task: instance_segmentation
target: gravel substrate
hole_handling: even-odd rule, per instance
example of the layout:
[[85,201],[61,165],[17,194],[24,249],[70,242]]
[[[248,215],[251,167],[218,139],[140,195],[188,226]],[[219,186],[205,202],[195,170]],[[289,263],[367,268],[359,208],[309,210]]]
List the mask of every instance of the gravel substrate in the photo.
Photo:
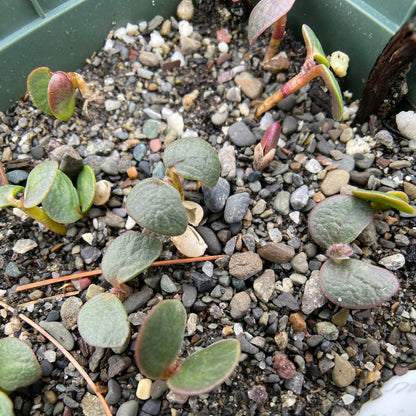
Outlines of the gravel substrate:
[[[19,103],[6,114],[0,113],[1,159],[11,183],[23,184],[35,163],[62,154],[62,146],[71,146],[94,171],[98,180],[105,179],[111,183],[111,196],[105,205],[92,207],[87,220],[71,225],[65,237],[60,237],[8,208],[0,211],[0,269],[4,277],[0,283],[0,297],[12,306],[74,289],[60,284],[15,294],[17,285],[85,270],[97,270],[108,242],[128,230],[141,230],[127,215],[124,201],[136,182],[150,176],[164,178],[164,169],[161,157],[164,147],[179,136],[200,136],[217,149],[221,165],[221,178],[215,188],[195,191],[190,183],[185,197],[203,205],[206,214],[198,230],[208,245],[207,254],[227,254],[220,260],[166,267],[153,267],[129,283],[135,292],[124,302],[134,331],[129,348],[120,355],[110,350],[88,348],[81,340],[76,327],[76,316],[83,303],[94,294],[110,287],[102,277],[95,278],[92,285],[74,297],[37,302],[20,309],[61,340],[101,388],[114,414],[120,416],[145,415],[314,415],[346,416],[354,414],[362,403],[377,395],[382,382],[416,367],[416,319],[414,277],[416,261],[416,217],[391,210],[377,213],[375,220],[353,244],[355,256],[393,271],[400,278],[401,291],[383,305],[369,310],[343,310],[328,302],[319,288],[319,269],[327,257],[308,235],[307,216],[313,206],[327,196],[351,191],[352,187],[382,190],[404,190],[413,202],[416,198],[416,181],[413,150],[389,120],[373,118],[362,126],[351,125],[358,103],[346,93],[344,119],[336,123],[327,112],[327,102],[313,101],[322,85],[317,81],[287,98],[258,120],[253,119],[254,105],[299,70],[305,51],[289,34],[282,44],[291,64],[288,70],[277,75],[265,71],[259,66],[268,40],[263,36],[251,50],[246,39],[246,15],[235,5],[200,6],[192,23],[159,17],[126,30],[113,30],[102,49],[79,71],[100,97],[88,105],[88,114],[82,112],[83,101],[79,98],[74,115],[68,122],[58,121],[36,109],[29,100]],[[242,358],[232,377],[212,393],[187,399],[167,391],[164,382],[151,382],[140,375],[134,361],[133,350],[138,327],[152,306],[163,298],[181,298],[189,314],[183,355],[221,339],[236,336],[241,342]],[[32,346],[42,366],[42,380],[13,394],[16,415],[102,415],[84,380],[55,347],[29,327],[10,327],[10,316],[1,311],[0,333],[20,337]],[[263,172],[252,171],[253,148],[273,120],[282,123],[282,133],[275,159]],[[286,379],[273,369],[273,359],[277,352],[296,366],[291,378]],[[164,247],[160,260],[181,257],[167,237],[162,239]],[[216,29],[227,29],[232,38],[228,43],[217,39]]]

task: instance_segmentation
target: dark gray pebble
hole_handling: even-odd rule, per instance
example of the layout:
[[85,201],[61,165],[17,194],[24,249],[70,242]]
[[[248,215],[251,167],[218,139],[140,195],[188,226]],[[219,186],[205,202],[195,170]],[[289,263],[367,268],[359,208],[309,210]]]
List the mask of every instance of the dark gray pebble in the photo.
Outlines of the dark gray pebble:
[[98,175],[101,171],[101,167],[104,162],[104,158],[100,156],[96,155],[91,155],[93,156],[89,156],[84,159],[84,164],[85,164],[89,165],[92,169],[95,175]]
[[82,258],[86,264],[90,264],[98,260],[101,256],[101,252],[98,248],[90,246],[85,246],[87,247],[82,248],[80,253]]
[[315,335],[311,335],[306,341],[307,345],[312,348],[318,346],[323,340],[323,336],[318,334],[313,334]]
[[216,285],[215,281],[204,273],[194,272],[194,271],[190,273],[190,274],[198,293],[210,292],[215,286]]
[[256,137],[243,121],[239,121],[234,123],[229,127],[228,131],[228,135],[232,143],[237,146],[244,147],[249,146],[255,144],[257,140]]
[[113,355],[115,356],[111,356],[108,360],[108,376],[110,379],[116,376],[118,376],[125,370],[129,367],[131,363],[131,359],[129,357],[125,356],[117,355]]
[[292,378],[285,381],[285,388],[292,391],[296,394],[299,395],[301,394],[304,380],[304,377],[302,373],[297,372]]
[[60,314],[59,310],[53,309],[48,313],[46,320],[46,321],[50,322],[57,321],[60,319]]
[[40,361],[40,365],[43,377],[49,377],[51,374],[54,368],[54,367],[53,363],[50,362],[44,359],[45,360]]
[[153,295],[153,291],[149,286],[144,286],[142,290],[135,292],[129,296],[127,298],[123,303],[123,305],[127,312],[129,314],[137,311],[151,299]]
[[72,409],[75,409],[79,407],[80,405],[77,401],[73,399],[68,395],[65,394],[63,398],[63,401],[65,405]]
[[297,301],[293,295],[287,292],[284,292],[281,294],[276,298],[272,301],[274,305],[280,308],[285,307],[293,311],[295,311],[299,310],[299,305]]
[[230,185],[228,181],[224,178],[220,177],[217,183],[214,187],[207,187],[203,186],[202,190],[204,195],[204,201],[206,208],[212,212],[216,213],[221,211],[224,207],[228,197],[230,193]]
[[225,206],[224,215],[224,220],[230,224],[239,222],[243,219],[248,208],[250,203],[250,195],[246,192],[233,195],[228,198]]
[[117,381],[111,378],[108,382],[107,387],[108,385],[108,391],[105,397],[106,402],[109,404],[114,404],[118,403],[121,397],[121,388]]
[[232,277],[231,282],[232,287],[238,292],[242,291],[244,290],[246,286],[244,281],[235,277]]
[[137,416],[138,411],[139,407],[138,403],[134,400],[129,400],[121,405],[118,410],[116,414],[116,416]]
[[9,276],[7,277],[17,278],[21,276],[22,274],[22,273],[15,262],[11,261],[7,264],[7,265],[5,269],[5,275]]
[[140,414],[144,413],[152,416],[156,416],[159,414],[161,406],[161,400],[150,399],[145,402],[141,408],[141,410]]
[[202,226],[198,227],[197,226],[197,231],[201,236],[207,245],[208,246],[207,251],[207,253],[214,255],[219,254],[222,252],[222,247],[220,242],[217,237],[217,236],[213,230],[208,227]]
[[296,103],[296,95],[293,94],[281,100],[277,105],[278,108],[286,112],[290,112]]
[[182,287],[183,293],[182,298],[182,302],[185,308],[189,308],[195,303],[197,296],[197,290],[195,286],[188,284],[183,284]]
[[12,184],[17,185],[21,184],[25,182],[29,174],[25,171],[20,169],[16,169],[8,172],[6,174],[8,181]]
[[133,150],[133,158],[139,162],[144,158],[145,154],[146,156],[147,149],[146,145],[142,143],[139,143]]
[[286,135],[289,135],[293,133],[297,130],[297,121],[295,117],[291,116],[286,116],[282,124],[282,133]]
[[114,175],[118,175],[118,173],[117,160],[116,160],[112,158],[106,158],[104,162],[101,167],[102,171],[109,175],[116,176]]
[[43,147],[40,145],[36,145],[38,146],[33,146],[30,151],[30,152],[32,156],[35,160],[39,160],[43,158],[45,154]]

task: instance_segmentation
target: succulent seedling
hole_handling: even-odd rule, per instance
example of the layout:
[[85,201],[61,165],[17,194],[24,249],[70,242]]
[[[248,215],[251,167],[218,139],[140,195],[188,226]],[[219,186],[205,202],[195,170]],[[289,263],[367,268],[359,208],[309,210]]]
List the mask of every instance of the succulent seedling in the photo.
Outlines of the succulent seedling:
[[273,25],[270,41],[263,60],[262,65],[266,70],[278,70],[273,60],[283,37],[285,31],[287,19],[287,14],[290,10],[295,2],[295,0],[260,0],[253,9],[249,17],[248,32],[248,39],[251,47],[258,37],[269,27]]
[[[141,181],[133,188],[127,198],[126,207],[129,214],[138,224],[157,234],[172,236],[181,236],[187,231],[187,235],[195,238],[195,245],[200,245],[201,239],[196,231],[188,224],[189,220],[184,204],[184,194],[182,179],[197,181],[208,187],[216,186],[220,173],[220,166],[218,156],[210,144],[199,138],[182,138],[175,141],[167,147],[164,153],[163,160],[166,170],[166,179],[149,178]],[[203,255],[202,250],[191,255]],[[190,256],[187,252],[182,251],[183,254]],[[176,238],[173,242],[177,245]]]
[[33,103],[41,110],[47,114],[52,115],[59,119],[66,121],[72,116],[75,108],[75,89],[78,88],[84,98],[88,101],[94,99],[94,95],[81,75],[74,72],[67,72],[58,71],[53,73],[48,67],[39,67],[32,71],[27,78],[27,90],[32,99]]
[[8,392],[12,392],[18,388],[30,385],[40,378],[41,374],[41,369],[38,361],[35,355],[29,346],[25,342],[13,337],[9,337],[0,339],[0,414],[6,416],[13,416],[13,404],[8,396]]
[[188,356],[184,361],[178,363],[178,357],[183,341],[186,325],[186,312],[181,302],[174,300],[166,300],[161,302],[154,307],[141,325],[137,339],[135,351],[136,361],[141,373],[145,376],[153,379],[166,380],[169,388],[174,392],[188,396],[207,393],[219,385],[230,376],[237,364],[240,356],[240,342],[236,339],[221,340]]
[[[58,169],[58,162],[50,160],[38,165],[29,173],[25,187],[9,184],[0,186],[0,208],[10,206],[18,208],[26,214],[58,234],[66,235],[66,224],[72,223],[82,218],[92,205],[95,191],[95,176],[91,168],[86,164],[77,177],[76,188],[67,175]],[[17,194],[24,191],[22,199],[16,199]]]
[[321,45],[318,39],[310,27],[306,25],[302,25],[302,33],[306,47],[306,58],[300,72],[294,77],[287,82],[277,91],[273,95],[269,97],[258,106],[255,111],[255,117],[259,118],[262,114],[270,109],[283,99],[305,86],[313,79],[319,76],[323,79],[331,95],[331,109],[332,117],[336,120],[341,120],[343,111],[343,103],[341,91],[337,81],[330,69],[330,65],[324,53]]
[[281,131],[281,127],[278,122],[274,122],[268,127],[263,136],[261,141],[256,146],[254,150],[253,163],[253,169],[257,171],[263,170],[265,168],[269,165],[275,156],[277,143],[280,136]]
[[[320,272],[320,281],[323,292],[330,301],[344,308],[357,309],[364,309],[371,308],[380,304],[392,297],[399,290],[399,282],[395,275],[387,270],[359,260],[350,258],[353,252],[349,244],[372,222],[374,212],[372,207],[379,209],[381,203],[383,207],[397,208],[405,212],[414,213],[415,209],[405,202],[405,198],[401,192],[400,196],[374,191],[354,190],[352,195],[338,195],[327,198],[315,206],[309,215],[308,226],[310,234],[317,244],[326,249],[329,258],[322,266]],[[355,196],[363,197],[367,200],[360,199]]]

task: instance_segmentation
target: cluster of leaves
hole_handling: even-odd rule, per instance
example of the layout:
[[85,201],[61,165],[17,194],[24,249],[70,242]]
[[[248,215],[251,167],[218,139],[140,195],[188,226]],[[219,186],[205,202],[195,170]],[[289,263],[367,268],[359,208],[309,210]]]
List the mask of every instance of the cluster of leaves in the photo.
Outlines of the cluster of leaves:
[[402,192],[395,192],[385,193],[377,191],[354,190],[352,195],[338,195],[327,198],[315,206],[309,215],[308,224],[310,234],[317,244],[326,249],[329,258],[322,266],[320,272],[321,287],[326,297],[332,302],[344,308],[357,309],[371,308],[384,302],[396,293],[399,288],[399,282],[395,275],[387,270],[357,259],[349,258],[354,253],[349,244],[355,240],[358,236],[373,220],[374,210],[393,208],[409,213],[415,213],[415,209],[408,204],[408,196]]
[[0,414],[3,416],[13,416],[13,403],[7,394],[17,389],[32,384],[41,377],[41,369],[35,355],[30,347],[24,342],[16,338],[10,337],[0,339]]
[[[60,235],[66,235],[66,224],[76,222],[84,216],[92,205],[94,198],[96,179],[91,167],[85,164],[77,178],[75,187],[67,175],[58,169],[58,162],[50,159],[38,165],[29,173],[25,187],[8,184],[0,187],[0,208],[11,206],[18,208],[28,215]],[[15,198],[23,190],[23,197],[19,199]]]
[[75,108],[75,89],[78,88],[82,96],[88,100],[93,96],[91,91],[80,74],[73,72],[67,72],[58,71],[53,73],[48,67],[40,67],[33,70],[29,75],[27,79],[27,90],[34,104],[48,115],[52,115],[59,119],[66,121],[72,116]]
[[[270,109],[283,99],[306,85],[313,79],[321,76],[332,97],[331,107],[332,117],[336,120],[342,119],[343,107],[342,94],[338,83],[334,75],[330,69],[330,64],[317,37],[311,28],[306,25],[302,25],[302,33],[306,47],[306,58],[300,72],[286,83],[277,91],[260,104],[256,109],[254,117],[259,118],[262,114]],[[249,41],[252,46],[260,34],[264,32],[269,26],[274,25],[270,43],[263,62],[266,69],[273,69],[272,59],[276,52],[284,33],[286,25],[287,15],[296,0],[282,0],[277,2],[273,0],[260,0],[250,14],[248,33]]]

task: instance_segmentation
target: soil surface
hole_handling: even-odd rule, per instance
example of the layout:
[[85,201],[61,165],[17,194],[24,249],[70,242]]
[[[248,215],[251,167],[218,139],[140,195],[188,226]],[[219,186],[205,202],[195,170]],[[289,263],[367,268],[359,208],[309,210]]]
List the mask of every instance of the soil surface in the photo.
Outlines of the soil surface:
[[[125,34],[115,30],[109,35],[105,46],[78,71],[96,92],[96,97],[83,112],[83,99],[78,96],[75,114],[65,123],[36,110],[29,98],[0,116],[1,159],[10,183],[24,184],[28,173],[38,162],[58,156],[69,145],[94,169],[97,179],[111,182],[111,197],[103,206],[93,206],[86,220],[69,225],[66,237],[58,236],[11,208],[0,210],[0,298],[37,322],[53,322],[75,342],[71,353],[101,388],[114,415],[315,415],[347,416],[355,414],[363,402],[377,396],[382,383],[415,367],[416,345],[414,269],[416,264],[416,218],[392,210],[376,213],[375,220],[352,245],[355,257],[392,270],[400,280],[400,292],[380,306],[366,310],[345,310],[325,300],[318,285],[319,269],[327,257],[308,234],[307,217],[314,205],[325,197],[354,189],[404,190],[414,202],[416,195],[414,156],[408,140],[386,127],[394,123],[374,117],[360,127],[351,124],[358,104],[346,91],[343,121],[337,122],[330,117],[329,98],[321,82],[317,79],[255,121],[254,106],[300,70],[305,54],[303,46],[288,33],[281,44],[291,65],[279,75],[263,70],[260,64],[269,38],[262,35],[250,50],[246,36],[248,4],[228,2],[202,2],[189,25],[176,18],[156,18]],[[127,230],[142,230],[127,215],[124,200],[136,182],[150,176],[163,178],[162,149],[178,135],[202,137],[220,153],[222,188],[229,189],[222,207],[213,212],[219,193],[210,196],[189,184],[185,197],[203,205],[206,215],[198,229],[208,245],[207,254],[227,254],[220,260],[152,268],[128,283],[135,291],[125,302],[132,328],[131,342],[124,353],[87,347],[77,331],[76,316],[82,304],[96,292],[111,289],[102,276],[94,277],[91,285],[72,297],[62,297],[75,288],[70,284],[57,284],[28,291],[14,292],[18,285],[98,268],[108,243]],[[235,337],[241,340],[242,354],[238,367],[227,381],[207,395],[185,398],[168,391],[163,382],[153,382],[150,397],[138,398],[135,393],[142,377],[132,356],[138,328],[151,307],[162,299],[181,298],[188,312],[187,331],[183,348],[183,357],[222,338]],[[10,327],[11,314],[1,310],[0,336],[13,335],[29,342],[42,366],[42,377],[37,383],[12,393],[16,415],[101,415],[83,378],[50,342],[26,324]],[[252,171],[253,148],[274,120],[282,124],[281,140],[273,162],[262,172]],[[285,379],[272,368],[275,354],[285,354],[296,368],[292,378]],[[164,247],[160,260],[182,258],[168,238],[161,237]],[[121,404],[135,400],[137,408],[120,408]],[[228,217],[227,209],[238,213]],[[243,253],[242,264],[235,261]],[[138,177],[128,169],[134,167]]]

